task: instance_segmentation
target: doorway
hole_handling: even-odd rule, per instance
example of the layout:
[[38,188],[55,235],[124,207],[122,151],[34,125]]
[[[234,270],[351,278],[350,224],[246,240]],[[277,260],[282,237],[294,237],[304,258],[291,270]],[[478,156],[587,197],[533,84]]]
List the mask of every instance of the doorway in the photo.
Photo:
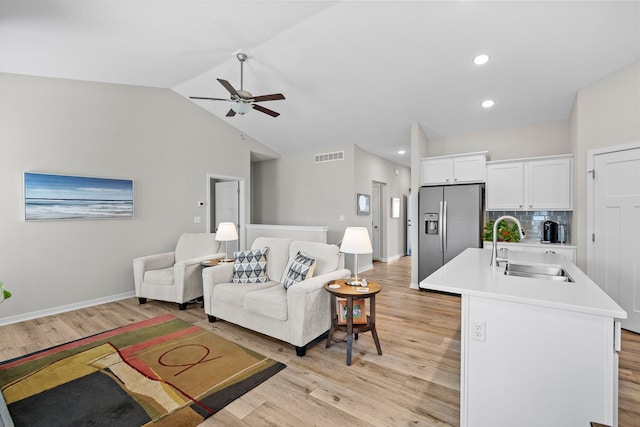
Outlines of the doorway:
[[372,185],[371,208],[372,222],[372,249],[373,247],[372,259],[378,261],[382,259],[382,244],[383,228],[381,211],[382,213],[382,190],[383,184],[378,182],[373,182]]
[[216,231],[218,226],[222,222],[231,222],[236,224],[239,240],[228,242],[230,253],[244,248],[245,203],[245,181],[243,178],[208,174],[207,179],[207,190],[208,198],[207,205],[208,209],[207,216],[207,230],[212,233]]
[[615,301],[627,312],[628,318],[622,321],[623,328],[640,334],[640,267],[637,262],[640,254],[640,143],[636,144],[589,151],[588,156],[588,168],[591,174],[588,186],[588,234],[587,261],[588,275]]

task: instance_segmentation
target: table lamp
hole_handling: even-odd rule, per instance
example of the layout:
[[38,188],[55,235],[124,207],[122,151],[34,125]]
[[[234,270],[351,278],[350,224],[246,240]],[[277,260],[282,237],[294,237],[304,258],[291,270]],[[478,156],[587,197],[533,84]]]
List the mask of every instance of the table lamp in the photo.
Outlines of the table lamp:
[[357,258],[358,254],[365,254],[372,253],[373,251],[367,227],[347,227],[344,234],[340,248],[340,252],[354,254],[355,264],[355,278],[346,280],[347,284],[356,286],[358,285],[362,285],[362,280],[358,278],[358,267]]
[[229,258],[228,253],[228,241],[238,240],[238,235],[236,229],[235,224],[231,222],[223,222],[218,225],[216,233],[215,240],[218,241],[226,241],[226,249],[225,254],[226,258],[219,261],[220,262],[230,262],[234,261],[233,258]]

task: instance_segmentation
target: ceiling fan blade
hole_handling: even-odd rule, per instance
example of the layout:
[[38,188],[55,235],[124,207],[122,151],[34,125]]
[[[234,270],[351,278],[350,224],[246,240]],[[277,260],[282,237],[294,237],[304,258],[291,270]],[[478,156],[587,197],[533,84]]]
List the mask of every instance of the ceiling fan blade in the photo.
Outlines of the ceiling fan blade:
[[239,97],[239,95],[235,88],[227,81],[223,79],[218,79],[220,78],[216,79],[228,90],[231,94]]
[[256,104],[252,104],[253,109],[255,109],[259,111],[269,115],[273,117],[276,117],[280,115],[281,114],[274,111],[261,106],[261,105]]
[[230,101],[229,99],[215,98],[203,97],[199,97],[191,96],[189,97],[190,99],[205,100],[223,101]]
[[232,117],[236,115],[235,111],[232,110],[234,109],[231,109],[227,112],[226,117]]
[[252,98],[254,102],[268,101],[275,100],[284,100],[285,98],[283,94],[277,93],[279,94],[273,94],[258,96],[256,96]]

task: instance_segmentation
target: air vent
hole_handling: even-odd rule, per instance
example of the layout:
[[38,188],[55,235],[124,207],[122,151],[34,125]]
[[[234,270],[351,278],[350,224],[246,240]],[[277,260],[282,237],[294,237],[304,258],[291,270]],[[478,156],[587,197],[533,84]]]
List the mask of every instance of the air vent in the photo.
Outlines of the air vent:
[[344,160],[344,151],[341,151],[337,152],[321,154],[318,154],[314,155],[314,162],[317,163],[332,161]]

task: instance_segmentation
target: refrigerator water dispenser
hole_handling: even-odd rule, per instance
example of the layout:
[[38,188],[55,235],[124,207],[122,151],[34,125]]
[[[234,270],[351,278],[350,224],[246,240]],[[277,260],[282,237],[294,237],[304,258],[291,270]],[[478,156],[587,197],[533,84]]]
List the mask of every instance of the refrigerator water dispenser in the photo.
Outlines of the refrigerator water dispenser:
[[438,234],[438,226],[439,214],[435,213],[426,213],[425,216],[425,233],[428,234]]

